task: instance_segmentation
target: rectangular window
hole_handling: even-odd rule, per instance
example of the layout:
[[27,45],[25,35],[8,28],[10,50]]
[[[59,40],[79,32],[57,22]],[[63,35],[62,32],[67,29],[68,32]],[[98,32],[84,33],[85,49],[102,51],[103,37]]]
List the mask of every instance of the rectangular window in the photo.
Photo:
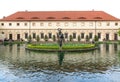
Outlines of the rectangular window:
[[41,39],[45,38],[44,37],[44,33],[41,33]]
[[106,40],[109,40],[109,35],[110,34],[106,33]]
[[98,33],[98,37],[100,40],[101,36],[101,33]]
[[85,26],[85,23],[83,22],[81,22],[81,26]]
[[52,38],[52,33],[49,33],[49,38]]
[[1,23],[1,26],[4,26],[4,23]]
[[65,22],[64,25],[67,26],[68,26],[68,22]]
[[84,33],[81,33],[81,37],[83,40],[84,36]]
[[27,23],[24,23],[24,26],[27,26]]
[[98,26],[102,26],[102,23],[100,22],[98,22]]
[[41,21],[40,26],[44,26],[44,22],[43,24]]
[[25,39],[28,39],[28,33],[25,33]]
[[77,23],[75,22],[73,22],[73,26],[77,26]]
[[65,33],[65,38],[68,38],[68,33]]
[[91,22],[90,21],[89,26],[93,26],[93,22]]
[[76,37],[76,33],[73,33],[73,39],[77,38]]
[[60,23],[58,22],[57,21],[56,26],[60,26]]
[[115,23],[115,26],[118,26],[118,23]]
[[35,40],[36,36],[36,33],[33,33],[33,37]]
[[20,26],[20,23],[17,23],[17,26]]
[[9,26],[12,26],[12,23],[9,23]]
[[89,33],[89,37],[91,40],[92,36],[92,33]]
[[12,40],[13,39],[13,35],[11,34],[9,34],[9,39]]
[[48,26],[52,26],[52,25],[51,21],[49,24],[48,22]]
[[107,26],[110,26],[110,23],[108,21]]
[[20,34],[17,34],[17,40],[20,40]]
[[32,23],[32,26],[35,26],[36,24],[37,23]]

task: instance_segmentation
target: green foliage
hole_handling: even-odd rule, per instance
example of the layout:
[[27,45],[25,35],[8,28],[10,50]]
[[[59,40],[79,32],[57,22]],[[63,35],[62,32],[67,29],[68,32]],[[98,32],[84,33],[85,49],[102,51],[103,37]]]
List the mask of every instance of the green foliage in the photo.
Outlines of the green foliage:
[[[67,43],[63,45],[62,48],[63,49],[85,49],[94,48],[95,46],[95,44],[82,44],[74,43],[76,44],[69,43]],[[59,48],[58,44],[49,44],[45,43],[47,44],[30,44],[27,46],[28,48],[39,49],[59,49]]]
[[37,42],[41,41],[40,40],[40,38],[38,34],[36,38]]
[[78,41],[82,40],[81,39],[79,34],[78,37]]
[[28,40],[29,44],[32,40],[32,39],[31,35],[29,35]]
[[72,35],[69,36],[71,42],[73,39]]
[[48,41],[48,36],[46,34],[44,40],[47,41]]
[[119,28],[118,34],[120,37],[120,30]]
[[53,41],[56,41],[56,37],[57,36],[53,35]]
[[87,34],[86,36],[86,40],[88,43],[89,39],[89,36]]
[[98,39],[99,39],[97,35],[96,36],[95,34],[94,41],[98,41]]

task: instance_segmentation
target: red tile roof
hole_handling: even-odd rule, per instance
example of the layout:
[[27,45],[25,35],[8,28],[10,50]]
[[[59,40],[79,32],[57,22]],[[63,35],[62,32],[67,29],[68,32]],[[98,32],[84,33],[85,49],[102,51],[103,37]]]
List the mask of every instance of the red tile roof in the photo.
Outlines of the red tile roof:
[[68,21],[72,20],[76,20],[85,21],[83,20],[90,21],[96,21],[94,20],[101,21],[116,21],[120,20],[120,19],[117,18],[109,14],[102,11],[20,11],[22,12],[17,12],[9,16],[2,19],[0,20],[5,21],[28,21],[37,20],[41,21],[39,20],[43,21],[46,20],[44,21],[49,20],[63,20],[61,21],[65,20],[69,20]]

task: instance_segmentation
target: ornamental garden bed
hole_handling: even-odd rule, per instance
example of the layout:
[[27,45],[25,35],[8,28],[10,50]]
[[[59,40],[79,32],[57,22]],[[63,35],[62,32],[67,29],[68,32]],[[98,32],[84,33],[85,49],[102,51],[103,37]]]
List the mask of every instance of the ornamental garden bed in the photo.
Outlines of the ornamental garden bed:
[[74,43],[67,43],[63,44],[62,48],[61,49],[57,43],[42,43],[40,44],[28,44],[26,47],[26,49],[36,51],[85,51],[92,50],[96,49],[96,48],[95,44],[88,44]]

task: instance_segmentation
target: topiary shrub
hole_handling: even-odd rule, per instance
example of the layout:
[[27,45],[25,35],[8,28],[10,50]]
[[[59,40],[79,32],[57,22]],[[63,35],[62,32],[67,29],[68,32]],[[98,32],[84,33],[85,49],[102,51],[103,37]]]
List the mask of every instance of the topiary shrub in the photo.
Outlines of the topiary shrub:
[[53,41],[56,41],[56,37],[57,36],[53,35]]
[[38,34],[36,38],[37,42],[41,41],[40,40],[40,38]]
[[32,40],[32,39],[31,35],[29,35],[28,40],[29,44]]
[[97,35],[96,36],[95,34],[94,41],[98,41],[98,39],[99,39]]
[[70,41],[74,40],[73,39],[72,35],[69,36]]
[[89,40],[89,36],[87,34],[86,36],[86,42],[90,41]]
[[44,40],[47,41],[48,41],[48,36],[46,34]]
[[82,40],[81,39],[80,35],[78,35],[78,41]]

